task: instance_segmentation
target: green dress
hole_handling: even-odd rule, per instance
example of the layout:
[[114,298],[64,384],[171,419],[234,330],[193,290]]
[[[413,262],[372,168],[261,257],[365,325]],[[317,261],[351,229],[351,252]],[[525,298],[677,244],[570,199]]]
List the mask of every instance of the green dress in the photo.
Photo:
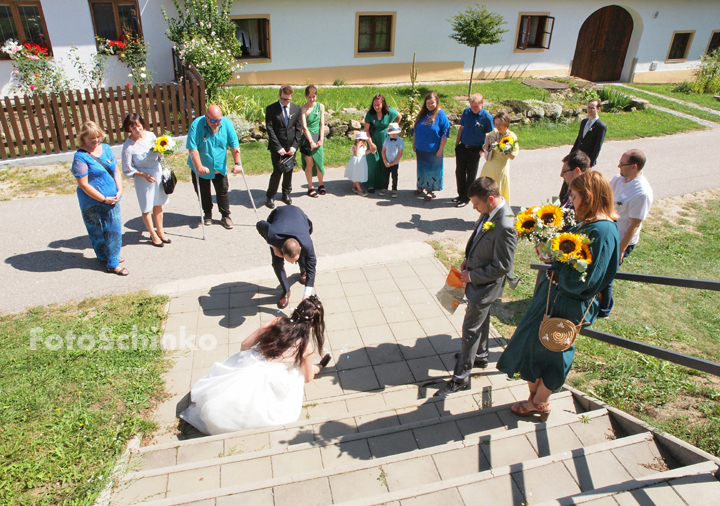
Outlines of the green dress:
[[[578,325],[593,297],[613,279],[618,269],[618,254],[619,244],[617,224],[607,219],[590,223],[577,225],[569,231],[587,235],[593,241],[590,247],[593,260],[588,267],[586,281],[581,281],[580,274],[571,265],[555,261],[551,269],[559,273],[559,285],[553,286],[550,292],[550,296],[552,316],[569,319]],[[533,382],[542,378],[545,386],[551,390],[562,388],[573,361],[575,350],[574,346],[563,352],[553,352],[544,347],[539,338],[539,330],[546,308],[549,280],[544,275],[535,292],[530,306],[523,317],[498,362],[497,368],[511,377],[519,372],[523,380]],[[598,312],[599,302],[595,298],[584,322],[594,323]]]
[[383,115],[381,119],[378,119],[375,110],[371,108],[365,116],[365,122],[371,126],[370,133],[372,139],[377,148],[375,153],[367,153],[366,157],[368,168],[368,173],[367,188],[373,188],[382,189],[385,184],[385,167],[382,158],[382,147],[387,136],[387,131],[389,123],[394,122],[399,113],[393,108],[389,108],[389,114]]
[[[300,148],[303,155],[312,156],[313,160],[313,176],[317,176],[318,168],[322,174],[325,174],[324,165],[324,151],[323,146],[311,149],[306,137],[302,136]],[[315,107],[311,111],[306,118],[307,127],[314,140],[319,139],[319,134],[321,126],[321,113],[320,104],[316,103]],[[305,156],[302,156],[302,165],[303,171],[306,167],[306,163]]]

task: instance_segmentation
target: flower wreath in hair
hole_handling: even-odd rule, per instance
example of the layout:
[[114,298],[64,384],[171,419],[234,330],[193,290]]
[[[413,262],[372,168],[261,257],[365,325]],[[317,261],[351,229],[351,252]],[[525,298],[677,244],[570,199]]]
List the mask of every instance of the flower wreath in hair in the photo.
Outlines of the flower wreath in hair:
[[317,295],[313,294],[306,298],[301,304],[302,306],[305,301],[310,302],[311,306],[305,304],[306,307],[301,310],[299,306],[294,309],[290,317],[290,322],[295,324],[300,323],[309,323],[315,318],[315,311],[322,308],[320,300]]

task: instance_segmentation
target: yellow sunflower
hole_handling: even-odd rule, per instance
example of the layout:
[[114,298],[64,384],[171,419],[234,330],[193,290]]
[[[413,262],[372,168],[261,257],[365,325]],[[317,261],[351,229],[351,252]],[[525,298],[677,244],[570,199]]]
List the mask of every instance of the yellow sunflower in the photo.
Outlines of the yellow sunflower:
[[548,204],[541,207],[537,214],[540,220],[547,226],[558,228],[562,227],[563,216],[563,212],[557,205]]
[[162,136],[158,138],[157,139],[156,144],[154,150],[160,153],[161,153],[165,152],[169,143],[169,138],[166,136]]
[[580,251],[577,255],[578,259],[581,260],[585,261],[588,266],[592,263],[593,259],[591,252],[587,244],[583,243],[582,243],[580,247],[581,247]]
[[514,145],[514,139],[510,136],[505,136],[500,140],[500,144],[502,148],[503,147],[507,144]]
[[536,208],[531,208],[517,215],[517,217],[515,226],[516,230],[519,234],[526,234],[534,230],[537,222],[537,219],[532,211]]
[[553,240],[551,249],[560,253],[558,260],[566,262],[572,258],[577,258],[577,255],[581,252],[582,236],[570,233],[560,233]]

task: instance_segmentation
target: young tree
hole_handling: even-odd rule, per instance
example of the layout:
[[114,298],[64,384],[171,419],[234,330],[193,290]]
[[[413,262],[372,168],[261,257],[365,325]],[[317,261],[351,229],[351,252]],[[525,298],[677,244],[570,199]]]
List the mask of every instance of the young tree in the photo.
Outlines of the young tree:
[[469,6],[463,14],[462,12],[448,20],[452,24],[453,32],[449,37],[464,45],[474,48],[473,59],[469,86],[468,97],[471,93],[474,68],[476,59],[477,49],[479,45],[484,44],[492,45],[503,41],[501,34],[508,32],[500,27],[506,23],[502,15],[494,13],[488,12],[485,6],[475,5],[479,8]]

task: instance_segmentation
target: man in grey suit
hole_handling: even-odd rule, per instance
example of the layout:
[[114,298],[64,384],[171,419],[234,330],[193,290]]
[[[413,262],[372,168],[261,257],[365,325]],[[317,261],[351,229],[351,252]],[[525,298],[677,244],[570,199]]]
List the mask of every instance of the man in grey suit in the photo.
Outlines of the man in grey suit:
[[466,283],[465,293],[468,300],[468,305],[463,323],[461,350],[456,356],[457,360],[452,378],[434,395],[444,397],[451,393],[470,388],[470,375],[472,367],[487,368],[489,353],[488,349],[490,321],[489,312],[491,304],[502,295],[506,278],[512,277],[514,253],[517,241],[512,210],[509,205],[499,194],[498,185],[492,178],[480,177],[473,182],[468,191],[468,196],[475,210],[481,213],[481,217],[466,247],[465,258],[461,266],[461,280]]

